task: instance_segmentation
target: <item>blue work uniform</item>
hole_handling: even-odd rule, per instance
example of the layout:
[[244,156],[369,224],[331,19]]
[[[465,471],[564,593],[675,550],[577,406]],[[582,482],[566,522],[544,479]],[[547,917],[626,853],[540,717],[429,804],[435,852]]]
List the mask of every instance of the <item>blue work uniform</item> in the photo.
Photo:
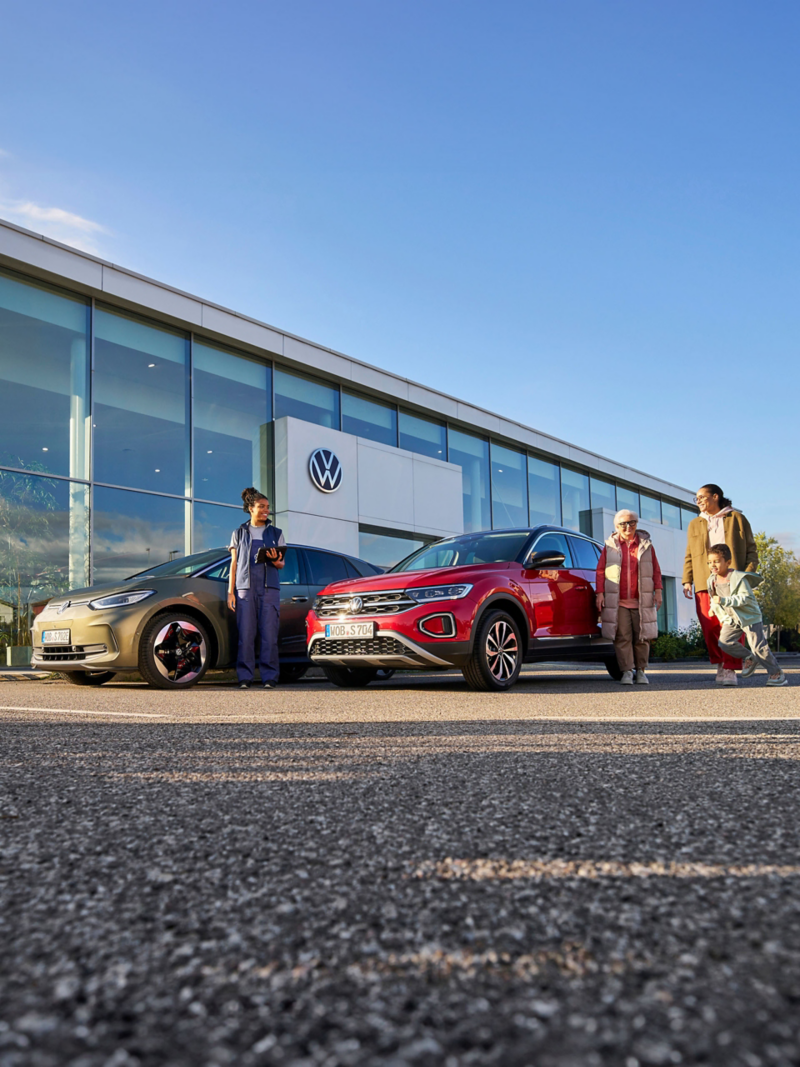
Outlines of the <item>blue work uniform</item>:
[[279,657],[278,646],[280,603],[280,570],[270,563],[255,563],[258,549],[285,545],[285,539],[281,530],[268,523],[262,527],[255,527],[247,521],[233,533],[229,547],[237,549],[237,566],[235,579],[236,617],[238,632],[237,676],[240,683],[254,680],[257,649],[261,683],[276,682],[279,674]]

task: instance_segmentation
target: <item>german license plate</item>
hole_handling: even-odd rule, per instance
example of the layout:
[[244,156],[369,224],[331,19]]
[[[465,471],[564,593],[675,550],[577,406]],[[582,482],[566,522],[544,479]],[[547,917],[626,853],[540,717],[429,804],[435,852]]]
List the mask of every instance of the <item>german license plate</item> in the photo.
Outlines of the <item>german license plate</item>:
[[42,636],[43,644],[70,644],[70,629],[56,629],[54,630],[44,630]]
[[325,638],[374,638],[375,626],[374,622],[349,622],[351,623],[330,624],[326,624],[325,629]]

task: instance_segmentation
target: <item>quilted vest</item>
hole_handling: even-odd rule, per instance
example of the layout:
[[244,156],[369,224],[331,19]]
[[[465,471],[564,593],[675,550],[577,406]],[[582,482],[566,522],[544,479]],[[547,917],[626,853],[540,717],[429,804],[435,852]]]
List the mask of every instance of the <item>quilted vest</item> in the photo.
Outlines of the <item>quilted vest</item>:
[[[640,628],[641,637],[652,642],[658,635],[657,610],[655,605],[652,556],[652,544],[646,531],[639,529],[638,564],[638,581]],[[614,533],[605,541],[606,555],[604,603],[601,615],[602,636],[613,641],[617,630],[622,552],[618,533]]]

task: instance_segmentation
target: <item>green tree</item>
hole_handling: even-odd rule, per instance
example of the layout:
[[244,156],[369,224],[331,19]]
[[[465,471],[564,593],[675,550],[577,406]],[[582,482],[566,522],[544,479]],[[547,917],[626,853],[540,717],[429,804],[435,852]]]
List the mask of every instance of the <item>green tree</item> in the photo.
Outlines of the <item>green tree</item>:
[[800,563],[793,553],[783,548],[775,538],[767,536],[765,532],[758,532],[755,537],[759,558],[758,572],[764,580],[755,590],[765,621],[776,630],[776,648],[780,647],[780,629],[796,629],[800,624]]

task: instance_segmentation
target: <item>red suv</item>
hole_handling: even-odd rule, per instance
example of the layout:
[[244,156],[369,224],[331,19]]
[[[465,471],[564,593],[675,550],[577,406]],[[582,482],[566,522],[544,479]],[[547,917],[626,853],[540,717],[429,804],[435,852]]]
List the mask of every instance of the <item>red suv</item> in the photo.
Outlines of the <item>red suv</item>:
[[524,529],[485,531],[441,540],[414,553],[380,576],[336,582],[322,589],[306,619],[309,658],[323,668],[329,680],[338,686],[364,686],[385,669],[461,669],[471,689],[504,691],[516,682],[523,663],[554,660],[603,662],[613,677],[620,678],[612,643],[601,637],[595,603],[595,574],[601,546],[589,538],[560,527],[542,526]]

